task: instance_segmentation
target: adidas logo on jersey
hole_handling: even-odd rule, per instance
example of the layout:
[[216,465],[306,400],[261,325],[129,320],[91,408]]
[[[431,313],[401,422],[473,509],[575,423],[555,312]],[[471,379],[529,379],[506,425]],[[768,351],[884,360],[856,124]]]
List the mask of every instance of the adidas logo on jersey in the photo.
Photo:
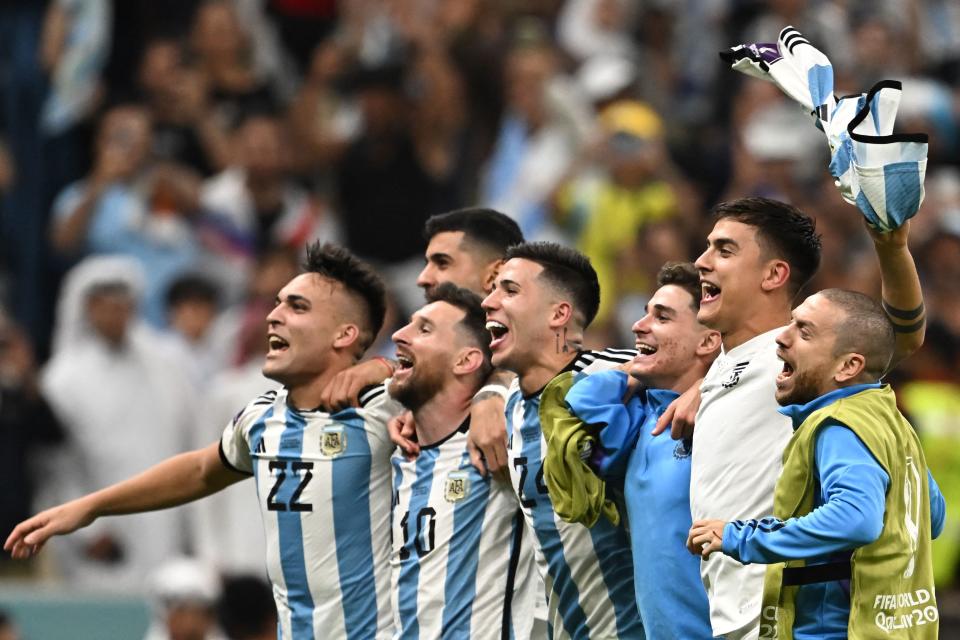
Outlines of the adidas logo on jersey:
[[731,388],[735,386],[739,383],[741,374],[749,364],[749,361],[745,361],[736,364],[727,379],[720,385],[725,388]]
[[323,455],[330,457],[334,457],[343,453],[346,448],[346,433],[343,426],[336,425],[324,427],[321,438],[321,451]]
[[446,479],[444,495],[446,501],[453,503],[461,501],[469,495],[470,484],[468,472],[462,471],[453,471],[448,474]]

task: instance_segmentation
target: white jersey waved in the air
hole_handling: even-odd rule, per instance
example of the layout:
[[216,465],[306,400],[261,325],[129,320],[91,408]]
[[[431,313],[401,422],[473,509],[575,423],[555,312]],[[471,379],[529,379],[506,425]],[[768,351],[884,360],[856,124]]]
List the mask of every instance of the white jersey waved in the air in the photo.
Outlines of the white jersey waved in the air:
[[[592,529],[577,523],[567,523],[555,514],[543,477],[542,464],[546,449],[539,418],[540,392],[524,397],[520,391],[519,380],[514,380],[506,406],[509,468],[513,487],[529,527],[535,532],[537,564],[545,584],[548,609],[548,632],[552,638],[571,638],[575,640],[623,638],[636,639],[645,637],[636,604],[629,537],[623,525],[615,526],[602,517]],[[580,352],[567,368],[582,375],[612,368],[631,360],[637,353],[632,350],[610,349]]]
[[266,562],[278,611],[280,636],[283,640],[378,639],[392,637],[392,615],[390,607],[390,458],[394,447],[387,434],[386,421],[403,410],[380,385],[360,396],[361,407],[334,413],[297,410],[288,404],[286,389],[268,392],[249,404],[224,430],[221,440],[221,457],[227,466],[255,477],[267,543]]
[[511,487],[506,482],[481,476],[470,462],[466,444],[469,418],[456,431],[437,444],[422,447],[419,456],[411,461],[398,452],[393,458],[394,495],[392,572],[396,639],[530,639],[538,581],[533,555],[533,547]]

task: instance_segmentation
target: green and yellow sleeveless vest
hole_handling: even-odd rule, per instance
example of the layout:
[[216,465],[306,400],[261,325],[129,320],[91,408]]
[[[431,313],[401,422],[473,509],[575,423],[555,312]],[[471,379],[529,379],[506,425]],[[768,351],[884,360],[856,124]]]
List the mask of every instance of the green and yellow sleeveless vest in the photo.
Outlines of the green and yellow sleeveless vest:
[[[851,561],[849,639],[937,639],[939,618],[935,595],[931,557],[931,530],[928,479],[924,455],[916,433],[897,408],[895,396],[889,386],[866,390],[838,400],[811,413],[794,433],[783,454],[783,470],[775,489],[774,515],[783,520],[812,512],[818,484],[814,473],[816,432],[831,418],[850,428],[863,442],[889,476],[882,533],[876,541],[853,550]],[[804,567],[806,562],[800,560],[769,565],[765,578],[760,638],[792,640],[797,586],[782,586],[784,567]]]

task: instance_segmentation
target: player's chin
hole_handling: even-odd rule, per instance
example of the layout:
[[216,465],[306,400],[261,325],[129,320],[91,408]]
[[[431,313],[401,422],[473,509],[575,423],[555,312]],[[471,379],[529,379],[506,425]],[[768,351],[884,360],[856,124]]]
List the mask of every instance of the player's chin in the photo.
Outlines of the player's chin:
[[781,383],[778,380],[775,392],[775,398],[778,404],[782,406],[787,406],[795,403],[794,400],[795,391],[794,386],[786,382]]

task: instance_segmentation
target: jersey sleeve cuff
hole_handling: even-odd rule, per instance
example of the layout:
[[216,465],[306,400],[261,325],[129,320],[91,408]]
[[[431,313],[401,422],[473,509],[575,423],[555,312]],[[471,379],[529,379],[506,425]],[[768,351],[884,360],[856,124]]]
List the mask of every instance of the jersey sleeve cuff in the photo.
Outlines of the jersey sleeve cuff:
[[224,450],[222,440],[218,445],[218,451],[221,462],[226,468],[237,473],[250,476],[255,475],[250,471],[242,470],[229,461]]

